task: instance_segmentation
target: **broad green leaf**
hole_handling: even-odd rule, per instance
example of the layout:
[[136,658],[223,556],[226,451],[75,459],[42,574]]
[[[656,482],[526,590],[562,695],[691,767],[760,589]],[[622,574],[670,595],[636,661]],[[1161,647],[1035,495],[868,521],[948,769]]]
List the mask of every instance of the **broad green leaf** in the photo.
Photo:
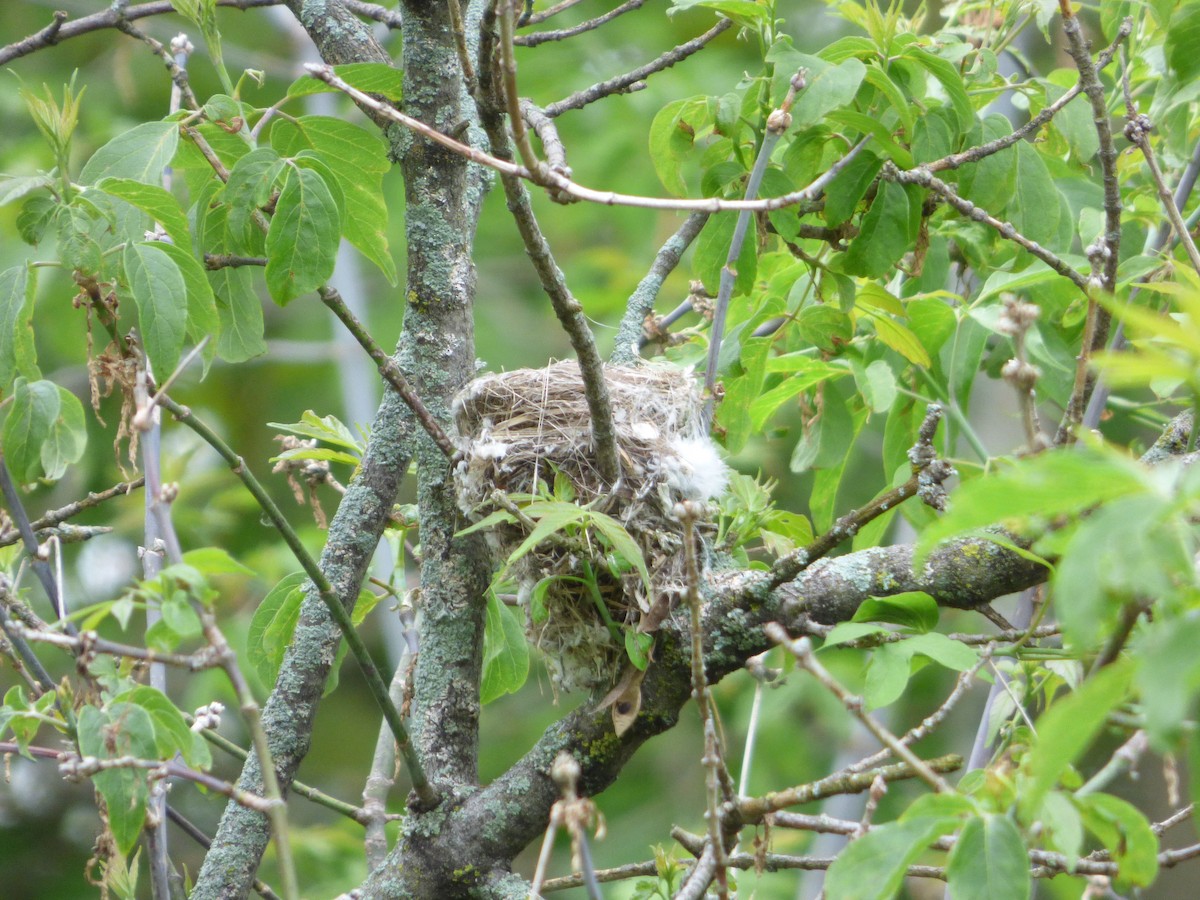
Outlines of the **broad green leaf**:
[[1130,462],[1093,452],[1052,451],[1021,460],[991,475],[970,481],[953,493],[950,510],[922,533],[916,548],[914,565],[920,565],[931,549],[942,540],[991,525],[1024,520],[1031,516],[1048,518],[1077,512],[1106,501],[1143,489],[1141,478]]
[[679,11],[698,7],[711,9],[743,27],[757,30],[765,24],[769,14],[765,6],[750,0],[674,0],[668,11],[669,16]]
[[834,123],[872,137],[872,145],[878,149],[882,149],[884,157],[894,161],[897,166],[903,169],[913,168],[914,163],[911,153],[892,135],[892,129],[877,118],[852,109],[840,109],[829,113],[826,118],[827,122]]
[[790,368],[779,368],[774,371],[790,371],[795,372],[774,388],[762,394],[752,401],[750,406],[751,428],[758,432],[784,403],[806,390],[826,380],[839,378],[851,374],[849,369],[833,366],[811,357],[794,354],[787,357],[776,357],[767,361],[768,371],[772,370],[775,364],[786,363]]
[[902,186],[890,181],[882,181],[875,198],[862,220],[858,236],[852,241],[843,261],[843,268],[848,274],[873,278],[885,275],[909,248],[909,227],[910,219],[909,196]]
[[737,453],[743,447],[753,432],[751,409],[753,401],[761,396],[767,358],[773,342],[770,338],[756,338],[750,337],[742,343],[739,373],[728,373],[724,380],[724,397],[718,409],[717,420],[725,431],[725,447],[729,453]]
[[833,353],[839,352],[851,341],[854,331],[853,321],[845,312],[828,303],[814,303],[803,308],[796,319],[796,327],[805,343],[813,346],[824,352]]
[[161,381],[172,374],[180,358],[187,328],[188,308],[186,283],[175,260],[155,242],[135,242],[127,245],[122,256],[130,292],[137,308],[140,336],[156,377]]
[[267,423],[268,427],[305,438],[312,438],[359,453],[363,451],[363,444],[337,416],[329,415],[320,417],[311,410],[305,410],[298,423]]
[[707,106],[707,97],[695,97],[674,101],[666,105],[655,116],[649,129],[649,151],[655,170],[666,189],[675,196],[681,197],[687,195],[687,187],[683,177],[681,162],[691,151],[699,127],[704,123]]
[[1126,891],[1131,887],[1147,887],[1153,883],[1158,873],[1158,861],[1159,841],[1144,814],[1126,800],[1107,794],[1098,793],[1089,795],[1080,801],[1080,808],[1085,824],[1101,841],[1119,867],[1118,877],[1114,880],[1119,890]]
[[1015,189],[1007,208],[1008,217],[1015,228],[1032,241],[1043,244],[1052,244],[1057,234],[1060,214],[1059,192],[1042,157],[1032,144],[1021,141],[1015,146],[1017,160]]
[[[1194,610],[1184,617],[1155,618],[1135,639],[1136,656],[1140,661],[1136,678],[1145,718],[1145,727],[1153,747],[1160,752],[1170,751],[1187,731],[1187,721],[1194,718],[1197,697],[1200,692],[1200,655],[1195,652],[1200,643],[1200,615]],[[1200,784],[1193,789],[1200,790]]]
[[184,563],[197,569],[204,576],[232,574],[252,576],[256,574],[254,570],[242,564],[236,560],[224,549],[217,547],[204,547],[185,552],[182,557]]
[[265,272],[268,289],[276,303],[283,305],[323,284],[333,272],[341,227],[334,199],[321,176],[311,169],[293,167],[289,169],[271,221],[266,243],[268,261]]
[[[958,183],[961,195],[996,216],[1005,209],[1016,188],[1017,168],[1017,153],[1013,146],[985,157],[977,163],[969,163],[958,169]],[[973,146],[995,140],[1012,133],[1012,127],[1006,118],[998,114],[991,114],[972,130],[968,138],[968,145]]]
[[42,444],[40,452],[40,462],[45,478],[52,481],[59,479],[64,475],[68,467],[81,459],[86,448],[87,438],[86,421],[82,405],[73,394],[60,386],[55,386],[59,396],[58,412],[51,424]]
[[954,334],[957,320],[954,310],[942,299],[935,297],[914,297],[906,303],[910,329],[930,356],[935,358],[948,339]]
[[[839,502],[838,495],[852,455],[850,451],[854,446],[868,418],[868,412],[865,408],[853,410],[848,405],[844,411],[849,419],[849,429],[839,452],[835,447],[834,431],[828,427],[832,421],[822,424],[820,442],[812,490],[809,502],[814,527],[823,532],[831,528],[838,511],[844,507]],[[835,390],[826,393],[826,404],[832,402],[837,403]]]
[[225,217],[226,239],[220,242],[232,252],[254,254],[262,251],[264,238],[260,227],[256,222],[256,212],[268,203],[283,163],[278,153],[271,148],[261,147],[239,158],[231,170],[222,196],[229,206]]
[[895,375],[889,365],[882,360],[875,360],[864,368],[855,367],[856,379],[863,397],[868,407],[875,413],[886,412],[892,405],[899,394]]
[[978,655],[974,649],[939,632],[930,631],[900,642],[911,654],[924,656],[945,667],[960,672],[968,670],[978,662]]
[[[794,449],[790,463],[791,470],[798,474],[812,468],[820,469],[844,465],[857,432],[854,419],[847,406],[848,400],[832,385],[826,387],[820,416],[807,428]],[[815,526],[822,530],[824,523],[814,521]]]
[[871,320],[879,340],[885,345],[899,353],[910,362],[925,368],[932,366],[932,361],[926,349],[915,334],[906,326],[885,315],[873,315]]
[[914,106],[901,89],[883,69],[877,65],[871,65],[866,68],[866,81],[875,88],[884,96],[904,127],[905,134],[912,135],[914,131],[915,121]]
[[47,175],[41,174],[30,176],[20,176],[0,175],[0,207],[23,198],[34,191],[54,184],[54,179]]
[[638,570],[644,586],[649,590],[650,586],[649,573],[641,549],[626,529],[615,519],[602,513],[593,511],[588,514],[591,523],[626,562],[631,564]]
[[867,667],[863,690],[863,696],[868,710],[884,708],[897,700],[903,693],[908,683],[912,667],[912,656],[903,646],[903,642],[884,644],[874,649]]
[[888,629],[883,626],[864,622],[843,622],[834,626],[824,639],[822,648],[835,646],[845,643],[854,641],[860,638],[878,634],[888,634]]
[[35,482],[44,475],[41,452],[59,415],[61,404],[61,393],[57,386],[48,381],[29,382],[19,377],[15,382],[13,401],[5,419],[2,437],[5,460],[16,483],[25,484]]
[[798,129],[821,123],[829,112],[852,102],[868,71],[866,66],[856,58],[850,58],[838,65],[832,65],[818,57],[801,54],[789,54],[789,71],[784,74],[788,77],[802,66],[808,70],[807,86],[799,95],[792,109],[792,127]]
[[[720,276],[729,254],[736,225],[738,213],[730,211],[717,213],[711,216],[697,239],[693,262],[697,274],[710,294],[716,296],[719,290]],[[734,287],[734,295],[748,293],[753,285],[757,270],[757,256],[752,228],[748,228],[735,265],[737,275]]]
[[[78,721],[78,739],[81,754],[102,759],[111,759],[127,756],[153,759],[157,757],[154,726],[149,713],[133,703],[116,703],[104,710],[89,705],[80,710]],[[99,772],[91,778],[107,807],[109,826],[118,850],[127,856],[138,842],[144,823],[148,801],[147,773],[141,769],[120,767]]]
[[191,238],[185,214],[174,196],[158,184],[148,184],[131,178],[105,177],[94,186],[99,190],[132,205],[148,215],[161,226],[177,247],[190,250]]
[[1042,799],[1057,783],[1067,768],[1076,762],[1089,747],[1102,728],[1109,713],[1124,701],[1133,676],[1133,667],[1128,660],[1120,660],[1102,669],[1073,693],[1054,702],[1036,723],[1036,743],[1026,759],[1028,778],[1017,795],[1023,820],[1029,822],[1036,818]]
[[336,118],[320,116],[307,116],[291,121],[279,121],[274,124],[271,135],[272,147],[290,157],[309,149],[328,166],[345,199],[345,213],[342,219],[342,230],[347,240],[380,269],[391,284],[396,284],[396,270],[387,243],[388,211],[383,195],[382,177],[389,169],[386,144],[377,133]]
[[912,151],[914,162],[918,164],[925,164],[949,155],[954,149],[956,130],[953,111],[942,107],[929,111],[918,118],[913,128]]
[[[216,337],[221,329],[215,296],[205,269],[192,253],[187,245],[182,246],[166,242],[155,242],[154,246],[169,257],[175,263],[184,282],[187,302],[186,333],[195,343],[207,336]],[[216,350],[215,342],[209,345],[212,350]]]
[[903,50],[903,56],[913,60],[923,67],[940,82],[950,100],[952,108],[958,119],[958,130],[965,130],[974,116],[974,110],[965,88],[962,77],[957,67],[948,61],[937,56],[914,44],[910,44]]
[[516,693],[528,678],[529,651],[523,630],[515,612],[506,607],[493,592],[489,590],[488,594],[484,636],[483,665],[480,687],[480,703],[486,704],[507,693]]
[[220,325],[217,352],[222,359],[233,363],[240,362],[264,354],[267,348],[263,338],[264,326],[262,306],[253,286],[253,277],[250,269],[244,267],[236,268],[228,267],[208,274],[217,302],[217,312]]
[[1025,845],[1014,823],[1006,815],[987,814],[967,821],[948,859],[947,873],[950,889],[955,897],[964,900],[1028,900],[1031,894],[1031,878]]
[[1200,75],[1200,53],[1196,52],[1200,44],[1200,4],[1192,2],[1179,4],[1172,16],[1166,35],[1164,48],[1168,64],[1175,72],[1181,83],[1187,83]]
[[[333,71],[340,78],[353,87],[366,93],[373,94],[395,101],[403,101],[403,70],[386,63],[370,62],[366,63],[350,63],[334,66]],[[292,98],[327,92],[335,92],[339,90],[314,77],[305,75],[299,78],[288,87],[287,96]]]
[[206,770],[213,764],[206,740],[191,730],[178,707],[164,694],[157,689],[146,685],[140,685],[113,697],[113,703],[129,703],[141,707],[149,716],[153,726],[158,759],[172,759],[177,751],[182,755],[186,764],[195,769]]
[[639,670],[645,671],[649,664],[650,659],[649,655],[654,643],[653,635],[637,631],[632,628],[625,628],[624,633],[624,640],[626,653],[631,663]]
[[22,264],[0,272],[0,393],[6,393],[14,378],[19,375],[35,379],[39,376],[32,323],[36,288],[35,270]]
[[919,591],[910,591],[883,597],[870,597],[859,606],[854,615],[852,621],[857,622],[887,622],[908,627],[920,632],[927,632],[935,628],[939,620],[939,612],[937,604],[929,594]]
[[269,687],[275,682],[284,654],[294,632],[304,594],[303,589],[307,576],[301,571],[286,576],[271,589],[255,611],[247,632],[246,643],[247,656],[254,667],[262,684]]
[[937,838],[953,829],[956,820],[939,817],[922,817],[887,824],[873,829],[847,846],[829,869],[825,881],[825,892],[828,897],[840,900],[892,900],[901,887],[906,870]]
[[31,245],[36,245],[40,243],[49,227],[53,222],[60,205],[50,198],[41,195],[32,197],[26,201],[16,219],[16,227],[23,241]]
[[178,144],[179,126],[178,122],[148,122],[139,125],[115,137],[96,151],[84,166],[80,175],[80,181],[85,184],[93,184],[106,177],[124,178],[150,185],[161,184],[162,173],[174,155]]
[[846,221],[853,215],[858,204],[882,167],[883,160],[869,150],[864,149],[843,169],[835,176],[826,189],[824,215],[827,224],[832,227],[840,225]]
[[[1067,142],[1076,160],[1086,163],[1094,157],[1099,148],[1099,141],[1088,98],[1081,93],[1055,115],[1051,122],[1054,129],[1060,133]],[[1047,105],[1058,101],[1074,83],[1078,76],[1074,70],[1060,69],[1052,73],[1044,82]]]

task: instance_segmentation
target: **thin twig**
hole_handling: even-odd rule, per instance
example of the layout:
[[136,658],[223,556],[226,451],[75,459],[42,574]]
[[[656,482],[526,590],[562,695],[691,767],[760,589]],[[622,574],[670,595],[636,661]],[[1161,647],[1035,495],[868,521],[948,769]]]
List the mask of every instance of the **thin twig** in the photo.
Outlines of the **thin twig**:
[[[706,364],[704,384],[704,422],[706,432],[711,423],[716,400],[716,377],[727,311],[738,275],[737,264],[752,215],[743,209],[738,215],[725,262],[721,269],[718,296],[715,303]],[[791,124],[790,110],[798,93],[806,87],[806,73],[802,69],[791,77],[787,94],[779,107],[768,116],[760,147],[745,187],[744,199],[751,201],[755,198],[775,146]]]
[[[760,821],[763,817],[790,806],[806,804],[841,794],[860,793],[869,789],[876,778],[881,777],[887,781],[906,780],[919,776],[916,770],[905,761],[863,772],[851,773],[838,773],[813,782],[769,793],[761,797],[747,798],[739,801],[738,810],[744,821],[751,824]],[[923,761],[924,765],[936,773],[946,773],[958,770],[963,764],[962,756],[954,754]]]
[[584,0],[564,0],[539,13],[534,13],[523,19],[519,24],[523,26],[539,24],[578,4]]
[[581,200],[612,206],[617,205],[651,209],[712,212],[735,210],[768,211],[796,205],[817,198],[824,189],[856,156],[870,138],[865,138],[820,176],[804,188],[778,197],[753,201],[713,198],[685,200],[625,194],[587,188],[543,166],[536,176],[526,167],[481,151],[440,132],[424,123],[376,100],[353,87],[337,76],[329,66],[308,63],[305,68],[314,77],[336,88],[352,98],[362,107],[382,117],[397,122],[476,163],[490,167],[503,174],[529,180]]
[[945,504],[945,490],[942,484],[955,473],[953,467],[938,458],[933,439],[943,414],[942,405],[930,404],[918,432],[917,440],[907,453],[912,469],[912,475],[906,482],[885,492],[862,507],[854,510],[838,519],[831,528],[804,547],[797,549],[776,561],[772,567],[768,588],[772,590],[785,583],[794,579],[809,566],[829,553],[839,544],[855,535],[862,527],[902,502],[914,496],[920,496],[925,503],[940,510]]
[[399,713],[389,697],[387,688],[370,654],[354,626],[349,613],[334,591],[329,581],[278,507],[240,457],[215,432],[189,410],[168,397],[163,397],[163,406],[217,452],[256,500],[304,570],[345,638],[351,653],[362,670],[372,694],[394,734],[413,783],[413,789],[422,804],[430,808],[438,804],[440,797],[429,782]]
[[[212,839],[193,823],[172,807],[167,806],[167,817],[188,836],[206,851],[211,848]],[[278,896],[264,883],[256,877],[252,886],[255,892],[267,900],[279,900]]]
[[850,714],[860,721],[875,737],[901,759],[908,763],[919,776],[937,792],[946,792],[952,790],[947,782],[894,735],[864,711],[862,698],[851,694],[815,659],[811,642],[807,637],[792,641],[786,630],[776,623],[769,623],[765,628],[768,637],[792,653],[801,666],[811,673],[827,689],[836,696]]
[[[955,169],[966,164],[978,161],[1027,139],[1036,133],[1083,91],[1083,83],[1081,79],[1058,99],[1045,107],[1022,126],[1010,133],[988,142],[922,165],[931,172]],[[1126,18],[1122,23],[1112,43],[1099,54],[1095,66],[1096,71],[1104,69],[1111,62],[1119,47],[1132,32],[1132,19]]]
[[655,302],[665,280],[676,267],[688,247],[700,233],[710,216],[702,211],[691,214],[680,227],[660,248],[649,270],[639,283],[626,303],[626,310],[619,325],[610,362],[616,365],[632,365],[639,357],[638,350],[646,316],[652,312]]
[[930,189],[966,218],[985,224],[997,231],[1002,237],[1017,244],[1048,265],[1051,269],[1071,281],[1084,292],[1088,290],[1088,279],[1052,252],[1025,237],[1008,222],[1003,222],[972,202],[961,197],[950,185],[934,176],[927,167],[920,166],[910,170],[900,170],[889,161],[884,164],[882,176],[903,184],[914,184]]
[[[96,31],[118,27],[121,21],[129,22],[137,19],[177,12],[171,0],[154,0],[156,1],[122,8],[116,3],[111,4],[104,10],[72,21],[68,13],[61,11],[56,12],[52,22],[40,31],[21,40],[0,48],[0,66],[67,40]],[[354,0],[340,0],[346,8],[358,15],[378,21],[394,29],[400,28],[401,18],[398,12],[380,5]],[[287,0],[216,0],[219,7],[247,10],[284,4]]]
[[574,26],[554,31],[537,32],[514,37],[513,43],[518,46],[533,47],[543,43],[563,40],[598,28],[625,13],[640,8],[646,0],[625,0],[625,2],[607,13]]
[[732,26],[730,19],[721,19],[716,25],[697,37],[673,48],[649,63],[622,75],[595,84],[547,106],[545,111],[552,119],[570,110],[578,109],[611,95],[632,90],[647,77],[677,64],[700,50],[716,37]]
[[[112,487],[99,492],[90,492],[87,497],[46,513],[31,523],[31,529],[35,533],[58,526],[84,511],[115,497],[124,496],[143,486],[145,479],[140,477],[130,481],[120,482]],[[16,528],[0,531],[0,547],[7,546],[21,540],[21,535]]]
[[371,358],[383,378],[409,407],[418,421],[437,447],[449,458],[454,456],[458,449],[434,416],[423,403],[393,357],[385,353],[349,308],[337,290],[330,286],[324,285],[318,288],[318,293],[324,303],[338,318]]
[[1125,137],[1138,147],[1143,154],[1169,222],[1195,270],[1200,272],[1200,255],[1174,199],[1173,193],[1166,183],[1149,138],[1153,125],[1149,117],[1139,113],[1133,101],[1124,49],[1122,47],[1122,76],[1121,80],[1127,112],[1127,124],[1124,130]]
[[[584,385],[584,391],[591,419],[591,429],[598,471],[609,487],[616,485],[621,473],[610,399],[599,352],[581,305],[571,292],[534,214],[527,190],[513,172],[502,171],[501,178],[508,204],[529,257],[556,315],[575,351]],[[502,121],[495,111],[505,101],[514,131],[525,135],[525,144],[529,143],[515,93],[515,71],[506,68],[501,79],[481,77],[482,121],[493,149],[502,156],[511,154]],[[512,11],[506,0],[499,0],[503,7],[498,10],[501,25],[500,64],[504,61],[505,36],[511,37]],[[545,175],[558,178],[565,177],[542,166]],[[535,166],[539,165],[529,145],[527,150]],[[497,90],[506,97],[494,96]]]

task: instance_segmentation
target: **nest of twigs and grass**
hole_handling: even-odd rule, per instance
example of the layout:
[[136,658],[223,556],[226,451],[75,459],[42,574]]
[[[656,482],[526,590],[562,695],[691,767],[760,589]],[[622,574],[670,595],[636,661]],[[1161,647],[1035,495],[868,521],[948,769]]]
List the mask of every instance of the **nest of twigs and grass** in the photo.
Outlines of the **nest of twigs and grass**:
[[543,651],[556,690],[587,690],[612,683],[628,662],[645,669],[656,629],[685,592],[684,527],[672,511],[681,500],[711,500],[723,491],[728,473],[714,445],[702,432],[702,402],[690,376],[682,370],[661,366],[605,367],[620,466],[617,484],[607,484],[597,469],[589,410],[578,365],[569,361],[549,366],[484,376],[469,384],[454,401],[463,455],[455,473],[460,507],[476,523],[471,530],[485,530],[500,566],[497,584],[510,583],[525,614],[527,637]]

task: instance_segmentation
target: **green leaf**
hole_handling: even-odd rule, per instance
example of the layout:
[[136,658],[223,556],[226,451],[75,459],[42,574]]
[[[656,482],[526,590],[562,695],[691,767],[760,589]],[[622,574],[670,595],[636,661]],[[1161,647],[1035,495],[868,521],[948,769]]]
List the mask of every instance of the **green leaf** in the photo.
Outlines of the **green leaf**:
[[1018,804],[1024,821],[1034,821],[1044,796],[1056,785],[1066,769],[1080,758],[1101,730],[1109,713],[1126,699],[1133,675],[1133,667],[1128,660],[1120,660],[1102,669],[1073,693],[1053,703],[1036,723],[1036,743],[1026,759],[1028,780],[1018,793]]
[[875,315],[870,318],[878,338],[885,345],[899,353],[910,362],[925,368],[932,366],[932,361],[926,349],[912,330],[885,315]]
[[624,642],[627,656],[632,664],[641,671],[645,671],[650,663],[649,655],[654,643],[653,635],[637,631],[632,628],[625,628],[624,633]]
[[912,656],[903,646],[904,642],[883,644],[872,651],[871,658],[866,671],[863,694],[867,710],[873,710],[883,708],[896,701],[903,693],[908,683],[912,666]]
[[254,570],[238,562],[224,549],[217,547],[204,547],[185,552],[182,557],[184,563],[195,568],[204,575],[217,575],[234,574],[252,576],[257,574]]
[[64,475],[68,467],[81,459],[86,448],[87,438],[86,421],[82,405],[72,393],[56,385],[59,398],[58,414],[52,422],[41,448],[40,460],[45,479],[52,481],[59,479]]
[[95,184],[96,189],[130,204],[148,215],[161,226],[177,247],[190,251],[191,239],[185,214],[174,196],[158,184],[148,184],[130,178],[106,177]]
[[384,199],[382,176],[390,169],[386,144],[377,132],[368,130],[336,118],[321,116],[307,116],[291,121],[276,121],[271,132],[272,146],[283,155],[296,156],[306,150],[312,151],[330,170],[345,199],[345,213],[342,219],[342,230],[347,240],[380,269],[391,284],[397,283],[396,269],[388,248],[388,209]]
[[1081,799],[1080,808],[1086,827],[1100,839],[1119,867],[1119,873],[1115,881],[1117,889],[1126,893],[1130,887],[1146,887],[1153,883],[1158,873],[1158,861],[1159,841],[1144,814],[1127,801],[1111,795],[1096,793]]
[[[848,375],[850,371],[844,368],[832,366],[814,358],[795,355],[791,357],[791,362],[795,364],[795,372],[774,388],[758,396],[750,403],[751,426],[753,431],[760,431],[766,423],[784,403],[806,390],[826,380],[839,378]],[[771,365],[785,359],[778,357],[767,362],[769,370]]]
[[[1090,103],[1082,92],[1056,114],[1051,121],[1053,128],[1063,136],[1076,160],[1086,163],[1094,157],[1099,148],[1099,139],[1093,120]],[[1078,77],[1073,70],[1058,69],[1044,81],[1047,105],[1057,102]]]
[[268,687],[274,684],[282,661],[298,620],[300,607],[304,597],[303,587],[307,577],[302,571],[286,575],[268,593],[253,614],[246,638],[246,652],[263,685]]
[[844,643],[851,642],[863,637],[879,634],[887,634],[889,630],[880,625],[861,622],[843,622],[834,626],[824,639],[821,648],[837,646]]
[[825,190],[824,216],[827,224],[832,227],[840,225],[850,218],[882,167],[883,160],[869,150],[864,149],[843,169],[833,179]]
[[913,60],[923,67],[941,83],[951,103],[951,107],[957,117],[959,131],[965,130],[974,118],[974,109],[969,98],[961,75],[957,67],[948,61],[934,55],[915,44],[910,44],[903,50],[903,56]]
[[[714,296],[718,294],[721,271],[727,260],[736,226],[737,212],[728,211],[712,214],[697,240],[693,262],[697,274],[704,283],[706,289]],[[757,271],[757,256],[753,235],[748,233],[743,241],[735,266],[737,273],[734,288],[734,295],[750,293]]]
[[602,513],[593,511],[588,514],[590,522],[625,561],[636,567],[647,590],[651,589],[648,570],[641,549],[626,529],[615,519]]
[[852,621],[857,622],[887,622],[911,628],[918,632],[927,632],[935,628],[939,620],[939,611],[936,603],[930,595],[921,591],[910,591],[883,597],[870,597],[859,606],[854,615]]
[[23,241],[31,245],[36,245],[40,243],[55,216],[60,205],[49,197],[36,196],[30,198],[23,206],[16,219],[16,227]]
[[[964,164],[959,170],[958,182],[961,195],[990,213],[997,214],[1005,209],[1016,188],[1017,168],[1017,154],[1013,146],[985,157],[977,163]],[[1012,127],[1006,118],[998,114],[988,115],[968,136],[968,145],[973,146],[995,140],[1012,133]]]
[[283,166],[279,154],[270,148],[263,147],[254,150],[238,159],[231,170],[222,196],[229,205],[225,218],[226,240],[222,242],[231,252],[253,254],[261,252],[264,238],[254,214],[268,203],[278,176]]
[[1192,2],[1179,4],[1171,18],[1170,25],[1166,32],[1164,48],[1167,61],[1181,83],[1190,82],[1200,74],[1200,54],[1196,51],[1200,43],[1200,4]]
[[666,105],[655,116],[649,129],[649,151],[656,173],[669,193],[678,197],[685,196],[688,191],[683,176],[681,162],[691,151],[698,130],[705,121],[708,101],[706,97],[694,97],[675,101]]
[[0,393],[6,392],[16,375],[36,379],[40,375],[36,362],[36,348],[32,326],[36,288],[35,270],[22,264],[0,272]]
[[124,267],[130,290],[138,311],[139,330],[144,347],[157,379],[162,380],[172,374],[180,358],[187,330],[188,308],[186,283],[175,260],[155,242],[136,242],[127,245],[123,254]]
[[250,269],[244,267],[234,268],[229,267],[207,274],[217,302],[217,312],[220,325],[217,352],[222,359],[232,363],[241,362],[265,353],[267,348],[263,338],[264,326],[262,306],[253,286],[253,278]]
[[190,767],[201,770],[208,769],[213,764],[206,740],[191,730],[178,707],[164,694],[155,688],[143,684],[114,696],[113,703],[129,703],[141,707],[148,714],[153,725],[157,758],[171,759],[178,751]]
[[[207,336],[217,336],[220,328],[216,299],[205,269],[187,247],[165,242],[154,242],[155,248],[166,254],[175,263],[184,282],[187,304],[186,335],[196,342]],[[216,351],[216,344],[210,344],[211,350]]]
[[330,415],[320,417],[311,410],[306,410],[298,423],[267,423],[268,427],[305,438],[312,438],[359,453],[364,451],[363,443],[336,416]]
[[1200,655],[1195,652],[1200,643],[1200,615],[1193,611],[1184,617],[1157,618],[1148,624],[1135,640],[1136,656],[1140,661],[1136,679],[1145,717],[1145,727],[1153,747],[1160,752],[1170,751],[1186,732],[1188,719],[1193,719],[1197,696],[1200,691]]
[[1052,244],[1057,234],[1060,214],[1059,192],[1042,157],[1032,144],[1022,141],[1015,146],[1017,159],[1015,189],[1007,208],[1008,216],[1013,226],[1026,237],[1037,243]]
[[86,446],[86,426],[81,404],[71,393],[49,381],[28,382],[23,378],[17,378],[15,385],[12,405],[5,421],[2,436],[4,455],[14,478],[18,483],[26,484],[42,479],[55,480],[61,477],[69,464],[79,461]]
[[891,900],[899,891],[907,869],[937,838],[953,829],[956,820],[942,817],[921,817],[884,825],[872,830],[847,846],[829,869],[825,881],[825,892],[828,897],[840,900]]
[[852,103],[861,84],[868,74],[868,68],[856,58],[848,58],[839,65],[832,65],[818,57],[801,54],[789,54],[787,77],[801,67],[808,69],[807,85],[794,104],[792,111],[792,127],[798,130],[822,122],[830,111]]
[[1031,880],[1027,853],[1019,831],[1007,816],[988,814],[968,820],[949,857],[947,871],[949,886],[955,898],[963,900],[1028,900],[1031,894]]
[[94,184],[104,177],[124,178],[150,185],[161,184],[162,172],[174,156],[178,144],[179,124],[172,121],[143,123],[115,137],[95,152],[82,169],[80,180],[82,184]]
[[484,638],[483,667],[480,685],[480,703],[486,704],[507,693],[514,693],[523,685],[528,676],[529,660],[529,651],[522,627],[515,614],[498,599],[493,591],[488,591]]
[[751,0],[673,0],[672,6],[668,10],[668,14],[672,15],[679,11],[700,7],[711,9],[743,27],[757,29],[765,25],[768,15],[766,7]]
[[909,248],[909,227],[910,215],[908,194],[901,185],[886,181],[880,184],[874,201],[862,220],[859,234],[852,242],[844,260],[843,267],[848,274],[873,278],[885,275]]
[[[93,706],[86,706],[80,711],[78,719],[78,739],[81,754],[100,759],[111,759],[127,756],[152,759],[157,757],[154,726],[149,713],[133,703],[115,703],[103,711]],[[136,845],[144,824],[148,800],[147,774],[144,770],[124,767],[104,770],[91,777],[106,804],[109,826],[118,850],[127,856]]]
[[972,480],[953,493],[950,511],[925,529],[918,542],[914,556],[914,565],[919,566],[934,546],[944,539],[1007,521],[1021,521],[1033,516],[1048,518],[1073,513],[1142,489],[1141,479],[1131,463],[1093,452],[1051,451],[1029,458],[1024,458],[992,475]]
[[265,274],[269,293],[278,304],[283,305],[323,284],[333,272],[341,228],[335,201],[321,176],[312,169],[291,167],[279,197],[266,242],[268,261]]
[[931,357],[936,357],[944,344],[954,334],[957,322],[954,310],[942,299],[935,297],[913,297],[906,304],[910,328],[921,345]]
[[[351,86],[363,92],[380,96],[393,101],[403,101],[403,71],[387,63],[367,62],[369,63],[350,63],[339,65],[333,67],[334,74]],[[314,77],[305,75],[299,78],[288,87],[287,96],[292,98],[327,92],[339,92],[339,90]]]

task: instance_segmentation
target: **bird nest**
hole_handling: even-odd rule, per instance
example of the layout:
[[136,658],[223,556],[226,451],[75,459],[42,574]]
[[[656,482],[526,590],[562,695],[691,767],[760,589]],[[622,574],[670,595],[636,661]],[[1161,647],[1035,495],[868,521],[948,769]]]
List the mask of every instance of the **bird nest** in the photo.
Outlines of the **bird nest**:
[[[543,650],[555,686],[564,690],[588,689],[611,683],[629,655],[637,664],[639,651],[686,589],[683,526],[672,510],[681,500],[706,501],[723,493],[728,473],[713,443],[702,432],[702,403],[690,377],[683,370],[653,365],[605,368],[621,473],[616,485],[607,484],[598,470],[582,376],[576,363],[568,360],[542,369],[527,369],[476,378],[453,403],[464,454],[455,471],[459,507],[475,521],[492,514],[489,540],[525,611],[527,637]],[[566,524],[531,548],[523,548],[533,526],[553,505]],[[614,526],[633,540],[614,540]],[[580,514],[574,517],[565,503],[574,503]]]

